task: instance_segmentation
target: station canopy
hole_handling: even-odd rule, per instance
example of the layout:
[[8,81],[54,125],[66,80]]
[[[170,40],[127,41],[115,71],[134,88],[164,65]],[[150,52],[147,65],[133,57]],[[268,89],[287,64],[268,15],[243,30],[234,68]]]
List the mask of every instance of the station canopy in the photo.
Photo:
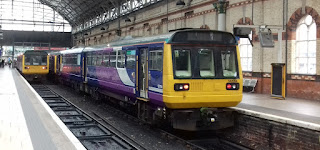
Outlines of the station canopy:
[[132,12],[161,1],[163,0],[38,0],[48,6],[52,8],[56,11],[68,21],[73,28],[73,32],[81,31],[107,22],[115,19],[119,17],[124,16]]
[[37,0],[0,0],[0,23],[2,30],[35,31],[59,32],[70,32],[72,28],[71,27],[68,21],[64,19],[64,16],[62,16],[53,9],[48,6],[43,4]]

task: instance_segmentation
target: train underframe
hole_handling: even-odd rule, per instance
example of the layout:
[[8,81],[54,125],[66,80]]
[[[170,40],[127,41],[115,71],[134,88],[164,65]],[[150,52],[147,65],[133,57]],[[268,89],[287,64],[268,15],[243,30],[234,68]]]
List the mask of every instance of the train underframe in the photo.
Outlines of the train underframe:
[[97,87],[88,86],[87,84],[80,84],[77,82],[68,80],[68,85],[72,87],[78,92],[84,92],[91,95],[92,98],[96,100],[107,100],[118,105],[127,110],[134,110],[138,118],[143,121],[150,124],[158,126],[164,126],[169,125],[175,129],[191,131],[208,130],[217,130],[226,128],[234,126],[234,113],[231,109],[225,108],[210,108],[206,107],[189,109],[171,109],[150,104],[150,102],[146,101],[139,100],[104,90],[100,89]]
[[42,81],[46,79],[47,77],[47,75],[45,74],[23,74],[23,77],[28,81]]

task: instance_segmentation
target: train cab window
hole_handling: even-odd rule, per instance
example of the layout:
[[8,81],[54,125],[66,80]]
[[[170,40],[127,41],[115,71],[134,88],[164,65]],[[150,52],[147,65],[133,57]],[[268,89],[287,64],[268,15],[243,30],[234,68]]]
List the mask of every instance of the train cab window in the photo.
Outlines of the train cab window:
[[185,50],[181,49],[183,50],[174,50],[174,62],[175,76],[178,78],[190,78],[191,76],[191,71],[190,50]]
[[47,57],[48,56],[44,55],[42,57],[41,65],[47,65]]
[[110,53],[105,54],[103,56],[103,60],[102,65],[106,67],[109,67],[109,57]]
[[110,55],[110,67],[116,67],[116,52],[111,52]]
[[136,59],[136,51],[134,50],[130,50],[126,51],[127,56],[126,59],[126,68],[129,69],[135,69]]
[[31,65],[30,61],[30,57],[26,56],[25,57],[25,65]]
[[238,75],[236,63],[236,55],[235,51],[225,50],[226,51],[221,51],[222,66],[223,70],[223,76],[226,77],[237,77]]
[[200,75],[202,77],[214,77],[215,75],[214,61],[214,57],[213,50],[207,49],[199,49],[198,52],[199,61]]
[[40,65],[41,61],[40,63],[41,59],[41,56],[34,56],[31,58],[32,62],[31,60],[31,65]]
[[125,64],[125,52],[123,51],[118,51],[117,60],[117,68],[124,68]]
[[162,57],[163,53],[162,50],[157,50],[155,51],[150,51],[149,65],[149,69],[152,70],[162,71],[163,67],[162,68],[163,64],[163,55]]

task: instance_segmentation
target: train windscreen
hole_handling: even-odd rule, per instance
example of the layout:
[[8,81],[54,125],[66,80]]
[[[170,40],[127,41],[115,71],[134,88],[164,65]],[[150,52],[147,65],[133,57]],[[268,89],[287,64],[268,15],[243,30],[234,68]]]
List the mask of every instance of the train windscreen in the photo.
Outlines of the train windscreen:
[[24,55],[25,57],[25,65],[47,65],[47,58],[48,54],[46,52],[32,51],[27,51],[27,53],[26,51]]
[[239,78],[238,66],[236,48],[235,46],[218,46],[214,47],[214,46],[209,47],[193,46],[173,46],[172,51],[173,49],[173,66],[175,78],[199,79],[203,78],[226,79],[224,78],[231,79],[235,79]]

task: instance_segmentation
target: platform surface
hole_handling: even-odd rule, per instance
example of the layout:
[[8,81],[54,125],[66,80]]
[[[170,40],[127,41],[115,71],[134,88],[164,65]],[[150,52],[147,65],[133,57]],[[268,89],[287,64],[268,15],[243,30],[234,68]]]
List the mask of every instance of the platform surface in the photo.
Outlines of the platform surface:
[[315,100],[310,100],[294,98],[287,97],[285,100],[281,100],[272,98],[270,97],[272,96],[264,94],[248,93],[243,93],[243,98],[242,102],[235,108],[240,108],[245,110],[249,110],[257,112],[259,112],[262,114],[267,114],[281,117],[299,121],[299,122],[310,123],[320,126],[320,102]]
[[80,143],[65,126],[61,125],[61,121],[54,115],[52,110],[41,101],[43,101],[30,87],[20,74],[14,69],[6,67],[4,68],[0,68],[0,136],[0,149],[21,150],[21,149],[28,150],[36,149],[43,150],[66,149],[70,150],[77,149],[85,149]]

